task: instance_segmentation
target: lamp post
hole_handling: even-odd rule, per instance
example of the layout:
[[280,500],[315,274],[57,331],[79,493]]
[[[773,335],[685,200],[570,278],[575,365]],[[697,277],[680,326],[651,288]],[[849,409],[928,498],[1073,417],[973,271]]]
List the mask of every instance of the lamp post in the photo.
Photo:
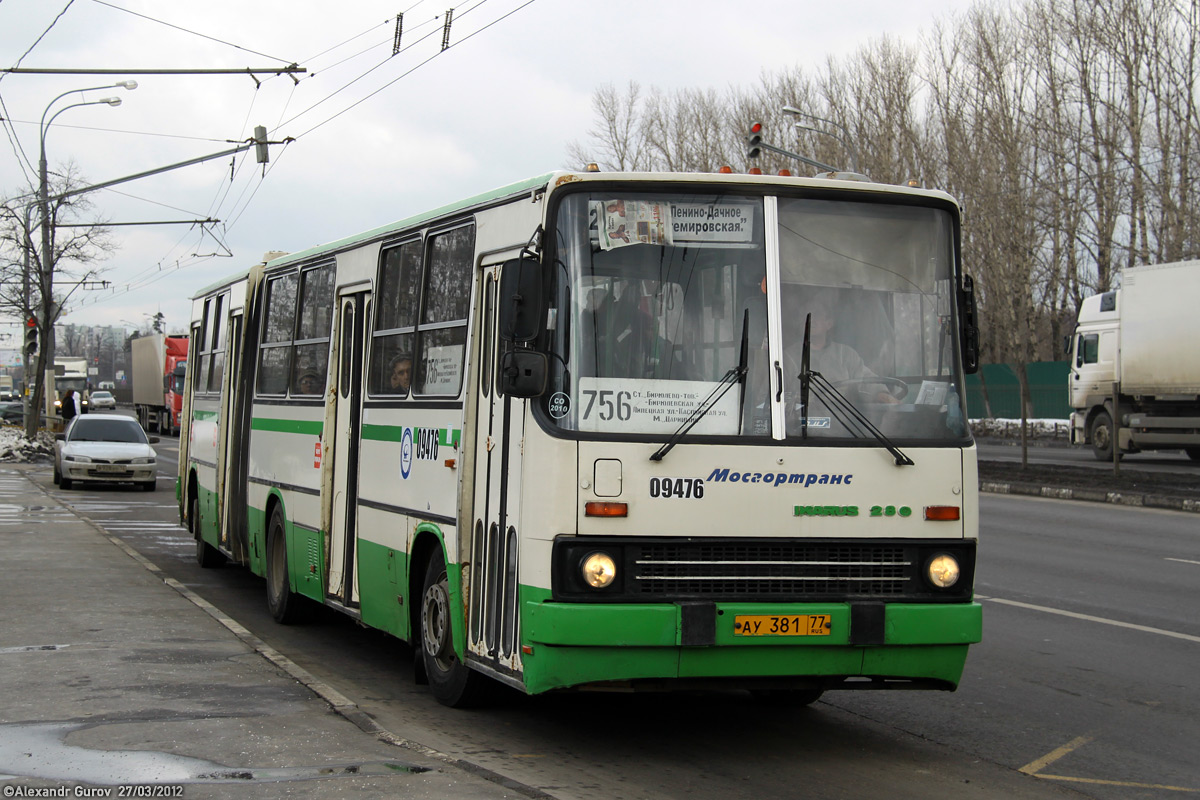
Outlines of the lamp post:
[[[53,365],[53,325],[54,319],[52,241],[53,235],[49,203],[48,170],[46,152],[46,137],[49,127],[60,114],[70,109],[87,105],[104,104],[112,106],[120,106],[121,100],[117,97],[109,97],[98,100],[73,103],[59,109],[47,119],[55,103],[68,95],[112,88],[137,89],[136,81],[128,80],[113,84],[72,90],[56,96],[46,107],[41,117],[39,132],[39,181],[38,202],[41,220],[41,268],[39,278],[41,298],[41,332],[42,342],[37,356],[38,367],[35,371],[35,389],[30,399],[30,408],[35,409],[43,405],[44,397],[48,416],[51,410],[49,394],[45,390],[45,373],[48,364]],[[31,437],[37,430],[36,415],[26,413],[26,434]],[[28,247],[32,251],[32,241]]]
[[853,144],[850,132],[845,126],[828,119],[817,116],[799,109],[793,106],[785,106],[781,109],[784,114],[806,117],[835,127],[844,132],[846,139],[823,129],[809,127],[796,123],[797,127],[803,129],[830,136],[841,143],[851,155],[853,172],[859,172],[859,162],[857,149]]

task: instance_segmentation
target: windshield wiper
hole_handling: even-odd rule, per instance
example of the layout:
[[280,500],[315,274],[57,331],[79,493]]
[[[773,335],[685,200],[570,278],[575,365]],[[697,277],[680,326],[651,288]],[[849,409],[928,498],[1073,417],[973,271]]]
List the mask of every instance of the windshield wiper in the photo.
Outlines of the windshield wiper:
[[802,439],[806,439],[807,435],[810,383],[811,327],[811,313],[806,315],[802,345],[802,358],[800,380],[800,401],[802,413],[801,424],[801,433]]
[[[800,377],[802,385],[809,384],[813,392],[832,414],[851,434],[865,439],[864,431],[869,433],[894,456],[896,466],[913,466],[914,462],[871,423],[869,419],[830,382],[819,373],[806,368]],[[804,416],[803,428],[805,429],[809,410],[806,402],[802,409]],[[803,361],[808,361],[807,347]]]
[[650,457],[650,461],[659,461],[677,444],[680,439],[690,431],[727,392],[733,385],[735,381],[742,385],[742,395],[739,404],[739,431],[740,427],[741,410],[745,400],[745,381],[748,368],[748,324],[749,308],[744,314],[738,365],[728,371],[710,393],[691,413],[676,432]]

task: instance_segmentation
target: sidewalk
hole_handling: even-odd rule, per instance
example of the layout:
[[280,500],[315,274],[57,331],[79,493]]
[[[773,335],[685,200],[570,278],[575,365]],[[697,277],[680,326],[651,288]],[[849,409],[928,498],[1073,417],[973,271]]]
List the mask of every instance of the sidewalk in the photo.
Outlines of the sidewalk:
[[[197,798],[379,796],[476,800],[529,796],[529,790],[503,785],[418,744],[397,741],[332,688],[321,684],[178,583],[165,579],[148,561],[59,502],[25,474],[45,470],[45,465],[0,464],[0,545],[6,577],[0,583],[0,798],[31,796],[29,789],[51,787],[68,796],[118,797],[118,786],[154,785],[154,792],[123,795]],[[74,786],[110,787],[77,795]]]

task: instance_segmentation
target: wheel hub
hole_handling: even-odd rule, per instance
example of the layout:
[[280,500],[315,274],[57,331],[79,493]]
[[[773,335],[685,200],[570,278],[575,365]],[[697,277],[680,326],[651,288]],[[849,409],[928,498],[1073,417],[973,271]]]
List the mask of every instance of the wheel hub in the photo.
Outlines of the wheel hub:
[[441,581],[428,587],[423,598],[422,617],[422,632],[424,650],[440,661],[444,660],[450,649],[449,600],[445,582]]

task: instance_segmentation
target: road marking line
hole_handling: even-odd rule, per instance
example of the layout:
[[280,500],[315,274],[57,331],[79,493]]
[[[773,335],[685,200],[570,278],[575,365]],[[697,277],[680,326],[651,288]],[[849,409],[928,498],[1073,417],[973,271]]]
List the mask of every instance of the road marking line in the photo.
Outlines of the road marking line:
[[1085,744],[1091,742],[1094,738],[1086,736],[1081,736],[1062,746],[1052,751],[1048,754],[1020,768],[1019,772],[1035,776],[1040,770]]
[[1090,615],[999,598],[976,595],[976,599],[989,601],[1017,607],[1059,615],[1081,620],[1094,622],[1181,639],[1193,642],[1200,643],[1200,636],[1193,635],[1146,626]]
[[1191,793],[1200,793],[1200,789],[1168,785],[1084,778],[1065,776],[1038,774],[1033,777],[1050,780],[1123,787],[1164,790]]
[[1172,558],[1168,557],[1164,559],[1164,560],[1182,563],[1193,564],[1200,565],[1200,561],[1184,559]]

